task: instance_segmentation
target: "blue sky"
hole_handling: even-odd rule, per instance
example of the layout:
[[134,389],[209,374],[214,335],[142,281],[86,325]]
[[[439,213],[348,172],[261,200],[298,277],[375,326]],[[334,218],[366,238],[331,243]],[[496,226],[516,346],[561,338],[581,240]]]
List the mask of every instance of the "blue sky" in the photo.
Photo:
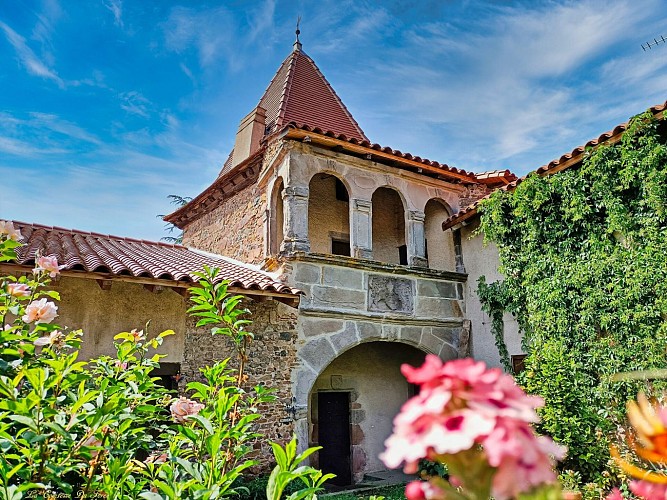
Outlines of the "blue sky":
[[667,12],[660,0],[482,2],[462,1],[192,1],[184,2],[123,0],[13,0],[0,3],[0,217],[155,240],[164,235],[162,222],[154,215],[172,211],[167,194],[196,195],[214,179],[232,147],[239,120],[256,105],[273,74],[292,48],[295,20],[300,14],[303,48],[313,58],[372,141],[474,172],[504,167],[523,175],[667,98],[667,44],[643,52],[641,43],[667,33]]

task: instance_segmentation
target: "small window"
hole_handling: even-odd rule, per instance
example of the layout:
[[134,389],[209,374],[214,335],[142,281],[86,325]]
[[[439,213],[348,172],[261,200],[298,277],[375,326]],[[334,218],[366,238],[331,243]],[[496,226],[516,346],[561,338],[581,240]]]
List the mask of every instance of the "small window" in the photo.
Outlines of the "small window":
[[511,355],[512,372],[516,375],[524,371],[525,367],[525,362],[526,354],[522,354],[518,355]]
[[346,240],[338,239],[333,239],[332,237],[331,244],[331,253],[334,255],[350,256],[350,242]]
[[337,177],[335,180],[335,196],[338,201],[349,202],[349,196],[346,188],[344,184]]
[[399,255],[399,264],[402,265],[408,265],[407,251],[407,247],[406,245],[402,245],[398,247]]

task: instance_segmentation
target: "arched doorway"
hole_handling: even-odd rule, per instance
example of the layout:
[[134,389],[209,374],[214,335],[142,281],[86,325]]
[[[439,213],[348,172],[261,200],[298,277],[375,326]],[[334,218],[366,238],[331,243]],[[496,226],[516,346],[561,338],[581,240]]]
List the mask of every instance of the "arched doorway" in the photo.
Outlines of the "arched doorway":
[[397,342],[372,341],[360,344],[344,352],[333,360],[316,379],[310,394],[309,409],[310,431],[309,442],[324,447],[313,460],[315,466],[337,475],[332,484],[347,485],[359,482],[374,472],[387,470],[378,457],[384,449],[384,442],[391,433],[394,418],[405,401],[414,394],[415,389],[400,372],[401,365],[406,363],[416,367],[423,363],[425,352],[409,345]]

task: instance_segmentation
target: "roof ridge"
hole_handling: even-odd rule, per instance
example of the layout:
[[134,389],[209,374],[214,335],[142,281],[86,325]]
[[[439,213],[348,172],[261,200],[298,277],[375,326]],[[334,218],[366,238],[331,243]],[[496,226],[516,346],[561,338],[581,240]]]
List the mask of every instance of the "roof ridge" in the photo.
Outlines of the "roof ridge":
[[[278,115],[276,118],[276,125],[284,119],[287,104],[294,76],[297,58],[301,51],[299,50],[293,50],[288,57],[291,59],[287,71],[287,77],[283,86],[282,92],[281,94]],[[278,71],[279,73],[282,66]]]
[[52,226],[36,223],[31,223],[22,221],[12,220],[11,222],[16,225],[17,224],[35,229],[42,229],[55,232],[59,232],[77,234],[84,236],[89,236],[108,239],[111,240],[119,240],[157,246],[172,248],[187,248],[182,245],[156,241],[129,237],[120,236],[83,230],[66,228],[58,226]]

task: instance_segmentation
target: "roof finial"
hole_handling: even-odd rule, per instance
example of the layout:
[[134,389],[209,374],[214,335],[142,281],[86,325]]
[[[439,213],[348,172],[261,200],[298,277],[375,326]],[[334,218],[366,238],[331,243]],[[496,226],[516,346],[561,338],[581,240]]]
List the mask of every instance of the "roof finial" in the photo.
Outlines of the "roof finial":
[[302,46],[302,45],[299,39],[299,36],[301,32],[299,28],[301,19],[301,16],[298,16],[296,26],[296,32],[295,30],[296,36],[296,40],[293,45],[295,51],[300,50],[301,50]]

